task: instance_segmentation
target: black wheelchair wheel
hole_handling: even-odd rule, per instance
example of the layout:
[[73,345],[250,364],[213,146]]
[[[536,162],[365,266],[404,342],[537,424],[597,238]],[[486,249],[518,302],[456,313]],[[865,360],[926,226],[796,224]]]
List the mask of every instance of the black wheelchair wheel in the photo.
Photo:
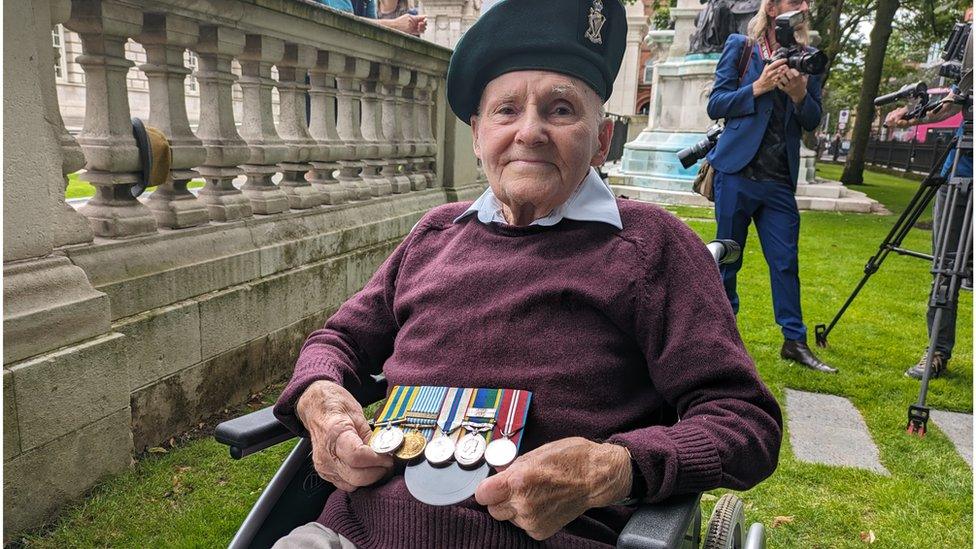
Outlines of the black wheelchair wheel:
[[725,494],[717,501],[707,525],[707,530],[702,549],[742,549],[745,533],[744,502],[733,494]]

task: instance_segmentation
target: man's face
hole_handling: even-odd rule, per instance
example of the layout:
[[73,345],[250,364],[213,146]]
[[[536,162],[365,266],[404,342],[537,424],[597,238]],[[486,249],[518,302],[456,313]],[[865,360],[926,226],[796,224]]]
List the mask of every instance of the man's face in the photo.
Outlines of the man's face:
[[481,161],[493,192],[500,201],[513,211],[531,209],[537,218],[544,216],[569,198],[586,175],[590,166],[600,165],[608,152],[613,125],[601,116],[601,100],[593,90],[576,78],[546,71],[531,70],[506,73],[492,80],[483,91],[478,114],[471,118],[475,154]]
[[781,14],[793,11],[809,12],[810,4],[808,0],[774,0],[768,4],[767,12],[770,17],[774,18]]

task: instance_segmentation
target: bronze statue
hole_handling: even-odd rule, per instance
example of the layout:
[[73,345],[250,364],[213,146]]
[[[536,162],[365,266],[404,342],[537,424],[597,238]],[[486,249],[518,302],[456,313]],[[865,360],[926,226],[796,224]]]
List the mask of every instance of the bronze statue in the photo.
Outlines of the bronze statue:
[[690,37],[689,54],[720,53],[723,49],[728,36],[733,33],[746,34],[749,21],[759,10],[759,0],[700,0],[705,6],[696,17],[696,28]]

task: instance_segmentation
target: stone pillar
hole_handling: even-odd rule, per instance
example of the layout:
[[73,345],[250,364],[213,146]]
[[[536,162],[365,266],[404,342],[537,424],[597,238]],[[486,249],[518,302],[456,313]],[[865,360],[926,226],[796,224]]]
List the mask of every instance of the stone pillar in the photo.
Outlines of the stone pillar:
[[241,134],[250,149],[249,157],[241,167],[247,178],[242,190],[250,201],[254,214],[273,214],[285,211],[290,207],[287,195],[272,182],[272,178],[278,171],[278,164],[284,160],[288,154],[287,147],[278,134],[274,124],[272,106],[272,90],[276,83],[271,77],[271,67],[284,57],[284,42],[279,39],[261,35],[249,34],[245,38],[245,48],[239,59],[243,74],[239,81],[243,94],[243,123]]
[[626,5],[627,21],[627,29],[626,47],[621,66],[615,81],[612,94],[607,103],[607,109],[610,113],[628,116],[636,114],[636,98],[640,69],[639,64],[641,47],[648,28],[647,18],[644,14],[644,7],[643,2],[638,2]]
[[[50,127],[61,147],[62,167],[62,177],[51,179],[51,189],[56,205],[50,229],[55,247],[93,241],[93,233],[87,220],[64,200],[68,181],[66,176],[84,167],[85,163],[84,154],[77,142],[66,130],[60,111],[55,80],[51,78],[40,78],[41,91],[45,102],[46,118]],[[38,32],[36,31],[38,60],[39,66],[45,67],[52,66],[55,62],[49,31],[55,24],[62,23],[70,17],[70,0],[34,0],[32,4]]]
[[96,187],[96,195],[79,211],[87,217],[96,236],[120,238],[155,232],[156,222],[150,211],[132,195],[132,187],[143,180],[138,150],[132,133],[126,79],[127,73],[133,63],[124,57],[124,46],[128,37],[138,35],[142,25],[142,15],[139,9],[115,2],[94,0],[86,2],[73,2],[71,16],[64,26],[80,35],[84,53],[76,59],[86,74],[86,110],[84,126],[77,139],[83,150],[87,161],[85,178]]
[[393,182],[393,193],[403,193],[411,190],[411,180],[404,171],[405,164],[404,159],[409,153],[409,146],[404,141],[400,121],[406,102],[402,99],[403,86],[409,82],[410,74],[408,70],[397,67],[390,67],[389,71],[384,74],[385,78],[381,82],[383,105],[383,134],[386,141],[392,145],[391,160],[386,162],[381,173]]
[[309,133],[306,124],[306,93],[310,86],[306,82],[307,70],[316,62],[316,51],[314,47],[289,43],[285,45],[285,56],[278,65],[280,106],[279,131],[288,148],[287,158],[280,165],[284,175],[279,187],[287,195],[289,206],[294,209],[305,209],[321,205],[324,199],[320,192],[306,181],[305,175],[311,168],[310,160],[313,148],[319,147]]
[[703,9],[699,0],[677,0],[677,6],[670,10],[671,16],[675,20],[673,40],[668,56],[669,59],[676,59],[684,57],[688,53],[690,42],[690,38],[695,29],[695,19],[698,13]]
[[421,172],[421,160],[417,158],[420,147],[417,131],[417,88],[418,82],[421,77],[419,72],[411,70],[409,74],[409,79],[402,92],[403,101],[404,105],[400,117],[400,126],[402,137],[401,146],[405,155],[405,170],[410,181],[412,190],[421,190],[427,188],[427,179]]
[[384,77],[381,73],[389,73],[389,66],[376,62],[369,62],[369,74],[362,82],[362,106],[361,129],[363,137],[367,145],[367,150],[364,160],[363,179],[371,185],[373,196],[381,196],[391,194],[393,190],[392,180],[380,175],[378,171],[388,163],[388,158],[394,147],[384,138],[382,123],[382,103],[379,93],[379,82]]
[[350,192],[333,176],[340,166],[336,161],[344,155],[345,147],[336,130],[336,102],[337,92],[334,74],[340,69],[344,59],[325,50],[318,50],[315,66],[310,69],[310,83],[311,117],[309,125],[309,133],[316,142],[317,147],[313,148],[311,159],[312,171],[310,175],[311,184],[322,194],[324,203],[332,205],[344,203],[350,199]]
[[[4,62],[3,66],[4,98],[3,226],[4,232],[3,265],[3,359],[4,365],[111,331],[108,297],[93,288],[84,271],[62,255],[52,254],[54,247],[63,244],[62,237],[54,227],[62,218],[58,195],[51,187],[63,176],[62,146],[52,126],[57,111],[48,112],[49,100],[43,92],[45,87],[54,85],[54,74],[38,47],[50,49],[52,9],[60,10],[65,5],[43,1],[6,4],[3,24]],[[14,513],[7,524],[22,523],[24,518]],[[12,459],[15,453],[7,452],[5,443],[5,461]]]
[[209,223],[210,217],[207,209],[187,188],[188,182],[199,174],[192,169],[204,162],[207,153],[201,142],[191,131],[187,117],[184,81],[190,70],[184,66],[184,50],[197,42],[199,30],[196,22],[178,16],[156,13],[145,13],[143,21],[143,29],[138,39],[146,51],[147,63],[141,66],[149,81],[150,107],[149,125],[162,131],[169,141],[172,154],[172,162],[169,178],[149,196],[147,203],[159,226],[174,229],[189,227]]
[[434,108],[434,98],[438,85],[438,81],[430,75],[421,73],[416,92],[417,96],[417,116],[416,125],[419,142],[418,147],[418,156],[420,160],[419,171],[426,179],[428,187],[434,187],[436,179],[433,172],[433,166],[436,162],[437,142],[432,130],[431,119]]
[[232,85],[236,78],[231,69],[232,59],[243,51],[245,40],[243,32],[225,27],[205,26],[200,29],[200,37],[196,47],[198,58],[198,69],[195,75],[200,87],[200,119],[198,133],[206,152],[204,163],[196,169],[207,182],[199,194],[199,200],[206,206],[213,221],[225,222],[253,216],[250,201],[232,184],[233,180],[243,172],[238,166],[249,159],[250,150],[237,131],[233,110]]
[[368,147],[361,132],[361,101],[362,97],[361,82],[369,73],[369,62],[353,57],[344,56],[344,61],[340,70],[336,73],[337,93],[337,132],[344,143],[350,147],[344,157],[339,160],[340,170],[338,179],[352,194],[358,201],[372,198],[372,188],[360,175],[364,165],[358,160],[368,155]]

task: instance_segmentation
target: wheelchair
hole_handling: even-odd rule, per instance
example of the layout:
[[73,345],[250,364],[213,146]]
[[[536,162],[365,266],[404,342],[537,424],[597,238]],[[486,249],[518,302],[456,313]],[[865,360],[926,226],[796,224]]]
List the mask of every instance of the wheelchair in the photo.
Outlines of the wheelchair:
[[[641,503],[617,539],[617,548],[631,549],[765,549],[765,531],[762,523],[754,523],[746,531],[743,501],[731,494],[725,494],[717,501],[702,538],[701,494],[675,496],[661,503]],[[267,548],[298,526],[316,520],[335,487],[320,477],[313,468],[310,439],[301,438],[262,492],[229,545],[230,549]],[[229,446],[232,459],[240,459],[296,437],[273,416],[271,406],[219,424],[215,430],[216,441]],[[363,387],[352,393],[363,407],[385,398],[387,384],[382,376],[365,380]],[[714,241],[707,246],[718,262],[723,263],[727,253],[735,254],[730,243]]]

